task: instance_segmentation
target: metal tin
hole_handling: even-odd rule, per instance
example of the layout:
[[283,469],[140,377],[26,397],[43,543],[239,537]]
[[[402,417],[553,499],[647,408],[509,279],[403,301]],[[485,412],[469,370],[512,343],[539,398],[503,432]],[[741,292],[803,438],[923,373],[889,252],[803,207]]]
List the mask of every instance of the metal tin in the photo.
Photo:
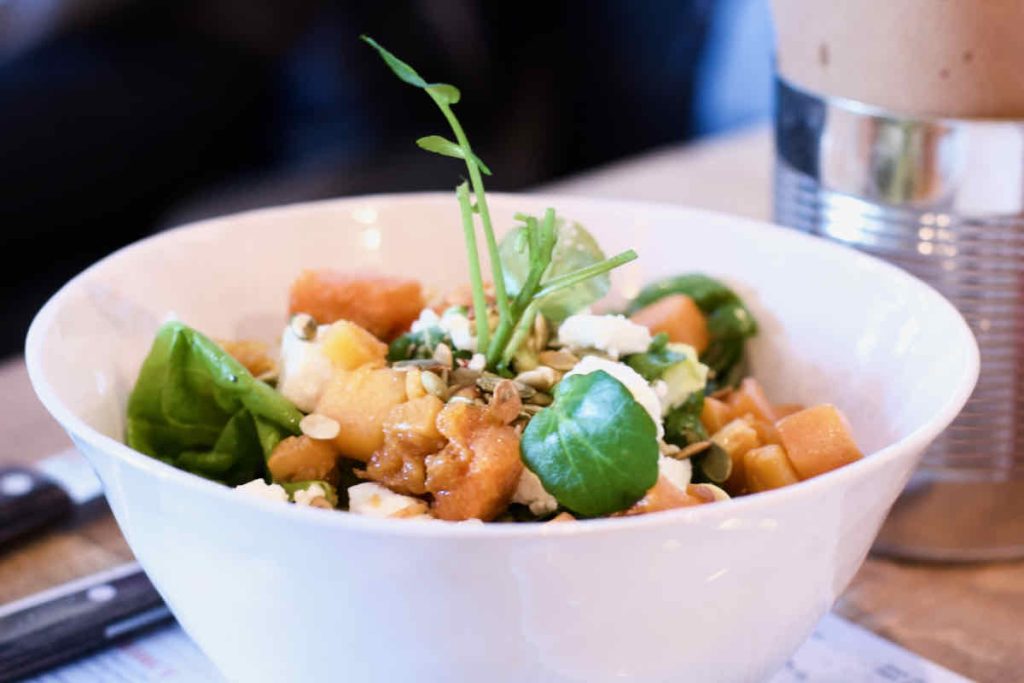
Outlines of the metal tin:
[[778,78],[776,106],[775,218],[779,223],[847,244],[895,263],[933,285],[957,306],[978,338],[982,363],[978,387],[962,414],[928,452],[886,524],[875,549],[918,559],[973,560],[1024,556],[1024,221],[1024,121],[907,118],[848,100],[817,96]]

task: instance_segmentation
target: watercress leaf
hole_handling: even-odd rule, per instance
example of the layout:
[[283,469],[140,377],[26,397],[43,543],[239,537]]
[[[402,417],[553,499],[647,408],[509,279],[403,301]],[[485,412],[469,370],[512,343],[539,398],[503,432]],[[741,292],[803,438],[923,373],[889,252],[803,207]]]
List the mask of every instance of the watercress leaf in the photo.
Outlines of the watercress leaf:
[[544,487],[567,509],[584,516],[602,516],[626,509],[638,500],[655,484],[658,474],[658,449],[655,424],[647,412],[632,396],[623,384],[603,370],[587,374],[569,376],[557,385],[552,405],[534,416],[523,433],[521,448],[524,462],[540,479]]
[[635,370],[649,382],[656,380],[662,377],[669,368],[686,360],[687,356],[682,352],[669,347],[666,342],[667,336],[662,339],[655,338],[646,352],[628,355],[623,359],[625,363]]
[[694,443],[707,440],[708,434],[700,419],[704,401],[704,391],[695,391],[683,403],[669,411],[664,420],[665,441],[682,448]]
[[[555,223],[555,243],[550,263],[541,280],[542,285],[555,278],[601,262],[605,256],[594,237],[580,225],[557,219]],[[549,319],[559,322],[605,296],[610,288],[610,275],[604,273],[549,296],[542,300],[539,311]],[[526,238],[519,236],[526,232],[526,226],[520,226],[507,234],[500,245],[500,253],[506,285],[511,293],[518,293],[528,278],[531,262],[528,254],[515,248]]]
[[426,89],[429,85],[412,67],[397,57],[378,43],[372,38],[366,35],[361,35],[360,38],[376,50],[383,60],[391,69],[396,76],[403,81],[416,87]]
[[[438,135],[431,135],[417,139],[416,143],[422,149],[445,156],[462,159],[466,159],[465,150],[456,143]],[[491,171],[477,155],[471,152],[472,159],[477,164],[481,171],[487,175],[491,175]]]
[[242,483],[265,474],[265,459],[284,436],[297,433],[301,412],[268,385],[256,379],[237,361],[211,340],[179,322],[170,322],[161,328],[141,369],[127,406],[126,441],[132,448],[173,465],[228,484]]

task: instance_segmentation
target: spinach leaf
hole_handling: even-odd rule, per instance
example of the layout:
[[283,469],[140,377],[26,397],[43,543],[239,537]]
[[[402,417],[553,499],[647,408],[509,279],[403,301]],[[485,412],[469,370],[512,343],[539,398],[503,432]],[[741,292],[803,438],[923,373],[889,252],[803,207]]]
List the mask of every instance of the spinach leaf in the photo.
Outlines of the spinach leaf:
[[626,509],[642,497],[657,481],[659,451],[654,422],[622,383],[603,370],[587,374],[569,376],[556,386],[553,404],[533,417],[524,431],[521,445],[524,462],[540,479],[545,489],[553,495],[563,507],[583,516],[602,516]]
[[432,359],[436,347],[441,343],[445,343],[449,348],[454,349],[454,345],[450,337],[441,327],[432,326],[417,332],[410,332],[402,335],[390,343],[388,353],[388,361],[393,362],[414,359]]
[[674,350],[668,347],[668,334],[660,333],[655,336],[646,352],[625,356],[623,361],[650,383],[662,377],[667,370],[674,365],[686,360],[686,355],[678,350]]
[[708,434],[700,419],[704,401],[704,391],[695,391],[681,404],[670,411],[664,418],[665,441],[682,448],[694,443],[707,440]]
[[303,415],[286,399],[265,383],[256,379],[238,362],[209,338],[179,322],[169,322],[161,328],[143,365],[128,401],[126,442],[130,447],[182,469],[231,485],[239,484],[266,475],[265,459],[283,437],[299,433],[298,424]]
[[[556,241],[550,256],[550,263],[543,272],[540,284],[546,284],[555,278],[603,261],[605,256],[594,237],[580,225],[558,218],[555,222]],[[605,272],[546,297],[539,305],[539,312],[553,321],[561,321],[605,296],[610,288],[610,276]],[[507,234],[500,244],[500,253],[506,285],[510,292],[517,293],[522,290],[528,278],[535,255],[525,248],[528,241],[528,226],[520,226]],[[537,220],[528,215],[519,218]]]
[[668,278],[648,285],[630,302],[626,312],[630,314],[666,296],[674,294],[684,294],[690,297],[707,317],[710,344],[699,359],[714,372],[714,387],[732,386],[739,379],[744,357],[745,340],[757,334],[757,322],[736,293],[718,280],[699,273],[691,273]]

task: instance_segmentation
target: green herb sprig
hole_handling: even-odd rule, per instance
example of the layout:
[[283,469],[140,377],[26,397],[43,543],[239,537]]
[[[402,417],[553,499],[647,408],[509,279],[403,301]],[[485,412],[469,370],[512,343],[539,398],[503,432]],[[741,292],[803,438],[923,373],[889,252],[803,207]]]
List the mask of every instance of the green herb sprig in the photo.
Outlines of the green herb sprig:
[[[492,173],[472,149],[467,137],[452,108],[462,98],[459,89],[448,83],[429,83],[411,67],[365,34],[361,39],[373,47],[398,78],[408,84],[426,91],[441,111],[455,136],[454,142],[437,135],[420,137],[416,143],[427,151],[464,160],[470,179],[455,188],[462,219],[471,282],[478,348],[485,355],[488,370],[506,373],[511,359],[526,337],[543,299],[605,273],[638,257],[632,250],[544,282],[543,276],[550,266],[557,237],[555,211],[549,208],[541,219],[525,216],[525,245],[529,252],[528,277],[513,299],[509,297],[498,244],[493,228],[482,176]],[[492,337],[489,325],[488,313],[476,236],[476,219],[478,215],[485,240],[494,288],[498,322]],[[470,189],[476,203],[471,202]]]

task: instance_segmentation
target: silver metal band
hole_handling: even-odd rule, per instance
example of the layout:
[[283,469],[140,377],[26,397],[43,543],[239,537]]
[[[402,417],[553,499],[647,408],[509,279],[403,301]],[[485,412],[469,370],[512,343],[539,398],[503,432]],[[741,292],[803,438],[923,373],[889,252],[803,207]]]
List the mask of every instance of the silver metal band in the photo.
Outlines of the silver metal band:
[[[810,94],[781,79],[777,80],[776,125],[775,217],[779,223],[851,245],[897,264],[935,286],[959,308],[979,340],[982,362],[979,384],[963,413],[928,453],[881,540],[903,554],[934,557],[989,557],[1024,554],[1024,137],[1024,121],[1000,120],[911,119],[855,102]],[[929,539],[930,530],[945,525],[939,510],[952,505],[963,517],[969,481],[987,515],[975,525],[956,524],[959,532]]]

